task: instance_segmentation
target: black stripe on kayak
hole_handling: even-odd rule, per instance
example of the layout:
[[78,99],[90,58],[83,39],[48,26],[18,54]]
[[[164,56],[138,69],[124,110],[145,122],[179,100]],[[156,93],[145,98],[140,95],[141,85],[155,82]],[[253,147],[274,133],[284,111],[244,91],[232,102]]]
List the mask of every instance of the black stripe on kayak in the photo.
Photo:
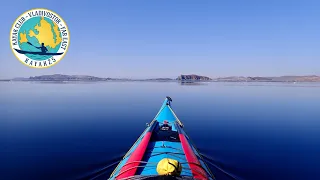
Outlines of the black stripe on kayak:
[[181,134],[185,136],[188,141],[189,139],[189,137],[188,136],[183,129],[176,120],[175,124],[174,124],[179,134]]
[[183,134],[182,130],[177,122],[177,120],[174,124],[179,134]]
[[151,126],[148,130],[147,132],[153,132],[153,131],[158,124],[158,121],[154,121]]

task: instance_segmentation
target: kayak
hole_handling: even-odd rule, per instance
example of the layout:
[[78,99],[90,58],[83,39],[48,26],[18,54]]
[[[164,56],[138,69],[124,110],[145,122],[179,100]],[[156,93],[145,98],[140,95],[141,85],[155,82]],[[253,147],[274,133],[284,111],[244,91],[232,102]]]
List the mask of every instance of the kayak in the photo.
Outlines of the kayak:
[[109,179],[114,179],[118,180],[123,179],[191,179],[212,180],[215,179],[206,163],[187,135],[184,130],[184,126],[174,112],[171,106],[172,99],[169,97],[166,98],[157,114],[150,124],[147,123],[147,127],[125,155],[111,174]]
[[28,54],[43,55],[60,55],[64,53],[53,53],[39,52],[23,51],[25,50],[14,49],[19,53],[22,54]]

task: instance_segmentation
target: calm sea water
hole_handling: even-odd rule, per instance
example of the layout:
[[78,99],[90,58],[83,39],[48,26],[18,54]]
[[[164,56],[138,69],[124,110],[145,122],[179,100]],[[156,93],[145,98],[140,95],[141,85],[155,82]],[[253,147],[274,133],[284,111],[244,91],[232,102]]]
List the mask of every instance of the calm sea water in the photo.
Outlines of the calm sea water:
[[247,180],[304,179],[320,179],[320,84],[228,83],[209,83],[184,85],[179,83],[143,82],[122,82],[63,84],[59,83],[39,83],[1,82],[0,87],[0,157],[1,179],[11,180],[20,179],[88,179],[98,175],[103,178],[108,178],[115,165],[128,150],[145,128],[145,123],[150,121],[154,118],[166,96],[171,96],[173,100],[173,108],[180,119],[185,125],[185,130],[196,146],[204,155],[212,170],[218,179],[228,179],[232,176],[237,179]]

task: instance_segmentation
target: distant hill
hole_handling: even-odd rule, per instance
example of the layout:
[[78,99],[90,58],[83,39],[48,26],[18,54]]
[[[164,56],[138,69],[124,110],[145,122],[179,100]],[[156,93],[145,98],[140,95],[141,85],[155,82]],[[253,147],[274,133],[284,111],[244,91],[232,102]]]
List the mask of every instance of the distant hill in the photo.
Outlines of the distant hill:
[[220,81],[224,82],[233,81],[231,82],[236,81],[234,82],[241,81],[248,81],[248,78],[247,77],[239,76],[231,76],[229,77],[221,77],[213,79],[215,81]]
[[286,81],[301,82],[320,82],[320,76],[312,75],[308,75],[310,76],[285,76],[275,77],[274,80],[281,81]]
[[175,80],[184,81],[208,81],[212,80],[211,78],[204,76],[197,75],[193,74],[189,75],[181,75]]
[[244,81],[249,82],[320,82],[320,76],[312,75],[308,76],[289,76],[271,77],[248,77],[238,76],[226,77],[222,77],[214,79],[214,81],[218,81],[227,82],[229,81],[234,82],[240,82]]
[[22,81],[30,79],[28,78],[21,77],[17,77],[12,79],[14,81]]
[[248,80],[257,81],[272,81],[273,79],[274,78],[264,77],[247,77]]
[[110,78],[102,78],[93,76],[81,75],[70,75],[56,74],[52,74],[54,75],[49,75],[33,76],[28,78],[27,80],[30,81],[104,81],[112,79]]
[[171,81],[175,79],[167,78],[159,78],[147,79],[137,80],[125,78],[104,78],[92,76],[84,75],[70,75],[58,74],[55,74],[51,75],[46,75],[36,76],[32,76],[28,78],[22,78],[22,77],[11,79],[11,81]]
[[154,78],[150,79],[145,79],[145,81],[172,81],[175,79],[167,78]]

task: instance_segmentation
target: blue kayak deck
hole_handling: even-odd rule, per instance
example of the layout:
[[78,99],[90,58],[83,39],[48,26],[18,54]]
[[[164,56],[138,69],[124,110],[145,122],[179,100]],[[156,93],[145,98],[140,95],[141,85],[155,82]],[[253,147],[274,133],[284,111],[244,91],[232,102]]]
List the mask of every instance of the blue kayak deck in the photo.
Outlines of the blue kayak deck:
[[[147,148],[147,150],[143,158],[143,161],[148,162],[146,167],[142,167],[138,169],[137,174],[144,175],[154,175],[158,174],[156,170],[157,163],[164,158],[169,158],[178,160],[182,165],[183,169],[181,173],[181,175],[192,176],[192,173],[188,164],[182,147],[181,142],[160,141],[156,141],[154,142],[150,142]],[[161,125],[165,119],[171,125],[172,129],[173,132],[177,132],[177,130],[174,124],[178,120],[175,115],[171,108],[168,105],[166,101],[165,101],[162,106],[159,112],[154,119]]]
[[183,170],[181,174],[181,175],[192,176],[192,173],[188,164],[184,153],[180,142],[161,141],[157,141],[155,142],[150,142],[148,146],[147,151],[144,156],[143,161],[148,162],[147,166],[145,167],[139,168],[137,174],[144,175],[154,175],[158,174],[156,170],[157,163],[164,158],[169,158],[178,160],[182,164]]

